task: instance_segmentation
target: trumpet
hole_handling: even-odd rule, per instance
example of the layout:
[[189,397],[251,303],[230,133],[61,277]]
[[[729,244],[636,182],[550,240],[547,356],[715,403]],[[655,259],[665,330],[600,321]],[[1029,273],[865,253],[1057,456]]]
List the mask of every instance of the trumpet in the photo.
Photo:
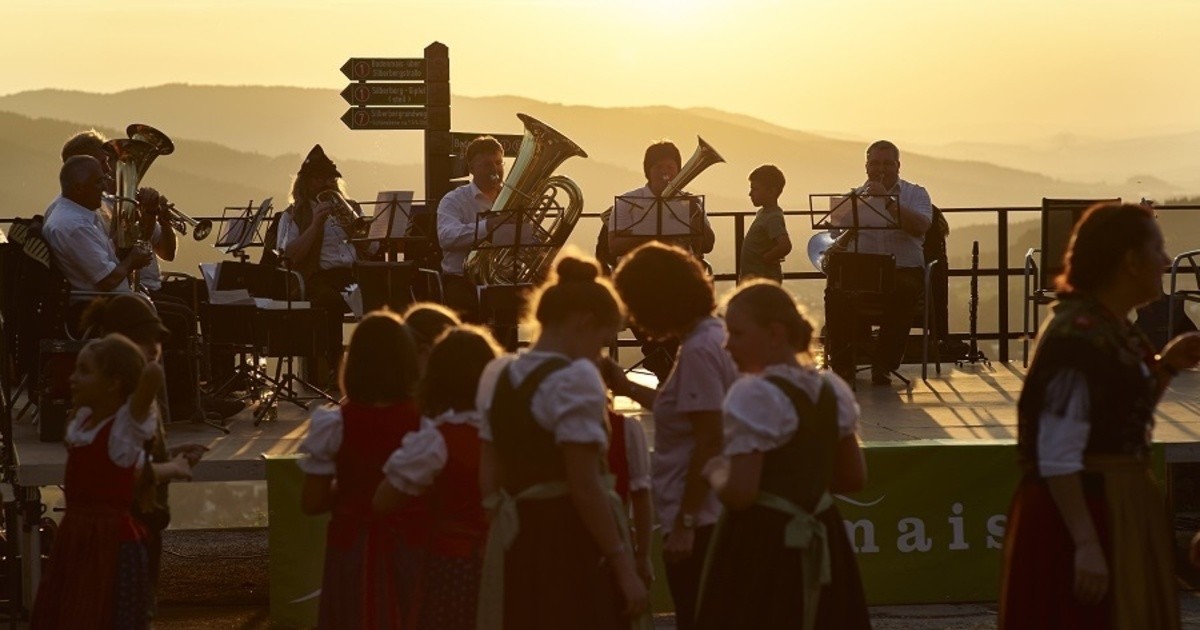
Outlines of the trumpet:
[[172,229],[182,235],[187,235],[189,225],[192,230],[192,236],[195,241],[202,241],[210,234],[213,226],[212,220],[206,219],[197,220],[178,210],[173,202],[162,202],[158,211],[167,213],[167,219]]
[[357,238],[365,235],[371,222],[372,218],[362,216],[345,198],[338,190],[325,190],[317,194],[316,199],[317,204],[331,204],[331,216],[343,230],[349,238]]

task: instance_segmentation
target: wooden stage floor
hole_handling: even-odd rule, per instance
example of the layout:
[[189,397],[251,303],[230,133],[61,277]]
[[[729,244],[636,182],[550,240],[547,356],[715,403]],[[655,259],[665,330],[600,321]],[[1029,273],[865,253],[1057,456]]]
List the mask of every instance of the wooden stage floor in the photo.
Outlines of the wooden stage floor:
[[[1018,362],[961,367],[943,365],[941,376],[934,375],[931,367],[929,381],[920,381],[920,366],[906,365],[901,373],[912,380],[911,390],[898,381],[890,387],[872,386],[864,372],[859,375],[857,396],[862,410],[860,434],[866,444],[908,441],[953,443],[980,440],[1016,441],[1016,405],[1025,372]],[[231,434],[227,436],[203,424],[177,423],[168,424],[168,442],[174,444],[193,442],[204,444],[211,449],[194,473],[196,481],[227,481],[265,479],[264,455],[295,454],[306,431],[308,413],[285,401],[279,408],[278,419],[254,427],[250,407],[240,413],[230,424]],[[1166,444],[1168,462],[1200,461],[1200,371],[1191,370],[1176,378],[1159,407],[1155,440]],[[17,483],[26,487],[61,484],[66,451],[60,443],[39,443],[35,427],[26,420],[16,423]],[[648,432],[653,432],[653,419],[624,399],[618,399],[618,408],[629,413],[643,413]]]

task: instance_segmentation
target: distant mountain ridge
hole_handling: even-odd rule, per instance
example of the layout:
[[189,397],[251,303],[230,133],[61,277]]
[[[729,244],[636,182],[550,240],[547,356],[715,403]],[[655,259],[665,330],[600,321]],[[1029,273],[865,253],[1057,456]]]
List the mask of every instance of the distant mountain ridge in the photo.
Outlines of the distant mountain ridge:
[[[706,109],[681,109],[670,107],[606,108],[552,104],[515,96],[481,97],[454,96],[452,114],[455,131],[521,133],[515,113],[526,112],[545,121],[587,149],[590,160],[569,160],[560,170],[580,182],[591,209],[610,205],[611,197],[642,184],[641,154],[648,143],[665,137],[674,139],[687,159],[694,147],[696,134],[707,140],[729,161],[700,176],[690,189],[707,195],[710,209],[749,209],[746,175],[757,165],[769,161],[781,167],[790,181],[782,200],[785,207],[807,208],[809,194],[841,191],[861,182],[864,145],[788,129],[747,116]],[[103,94],[58,90],[39,90],[0,97],[0,111],[118,129],[133,121],[152,123],[174,138],[199,140],[219,144],[241,152],[295,160],[319,141],[337,162],[349,160],[416,167],[423,161],[422,137],[418,132],[349,131],[338,119],[347,107],[335,89],[250,86],[201,86],[174,84]],[[1131,196],[1139,193],[1123,183],[1101,185],[1071,182],[976,161],[939,159],[903,148],[903,176],[926,186],[940,206],[1036,205],[1042,196]],[[423,183],[420,179],[392,182],[420,191]]]

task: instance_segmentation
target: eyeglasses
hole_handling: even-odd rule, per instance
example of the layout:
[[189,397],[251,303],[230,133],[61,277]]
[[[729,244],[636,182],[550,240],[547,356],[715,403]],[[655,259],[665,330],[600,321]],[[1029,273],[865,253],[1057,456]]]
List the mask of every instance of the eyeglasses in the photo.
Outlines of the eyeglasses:
[[898,161],[894,160],[886,159],[883,160],[877,159],[875,160],[868,160],[867,163],[868,166],[878,166],[885,167],[898,165]]

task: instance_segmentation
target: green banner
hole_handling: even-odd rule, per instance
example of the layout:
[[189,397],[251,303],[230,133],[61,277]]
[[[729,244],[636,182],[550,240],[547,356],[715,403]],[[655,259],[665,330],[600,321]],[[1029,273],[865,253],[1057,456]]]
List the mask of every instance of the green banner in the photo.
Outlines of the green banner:
[[1007,508],[1019,478],[1015,446],[1010,442],[964,442],[940,443],[922,442],[874,444],[865,449],[869,481],[864,492],[836,498],[858,561],[868,601],[871,605],[995,600],[998,596],[1002,546]]
[[[924,440],[917,442],[874,443],[865,447],[869,483],[863,492],[836,498],[858,561],[869,604],[873,605],[989,601],[998,599],[1003,540],[1008,506],[1020,476],[1013,441]],[[304,516],[299,509],[303,475],[292,457],[267,459],[270,527],[270,589],[272,622],[285,626],[314,626],[327,519]],[[657,567],[652,600],[656,613],[672,610],[658,547],[653,552]],[[1160,479],[1164,466],[1161,447],[1155,449],[1154,468]]]
[[325,538],[328,516],[306,516],[300,509],[304,475],[296,463],[298,456],[266,456],[266,471],[268,494],[269,580],[270,617],[273,627],[298,628],[310,628],[316,625],[324,557]]

